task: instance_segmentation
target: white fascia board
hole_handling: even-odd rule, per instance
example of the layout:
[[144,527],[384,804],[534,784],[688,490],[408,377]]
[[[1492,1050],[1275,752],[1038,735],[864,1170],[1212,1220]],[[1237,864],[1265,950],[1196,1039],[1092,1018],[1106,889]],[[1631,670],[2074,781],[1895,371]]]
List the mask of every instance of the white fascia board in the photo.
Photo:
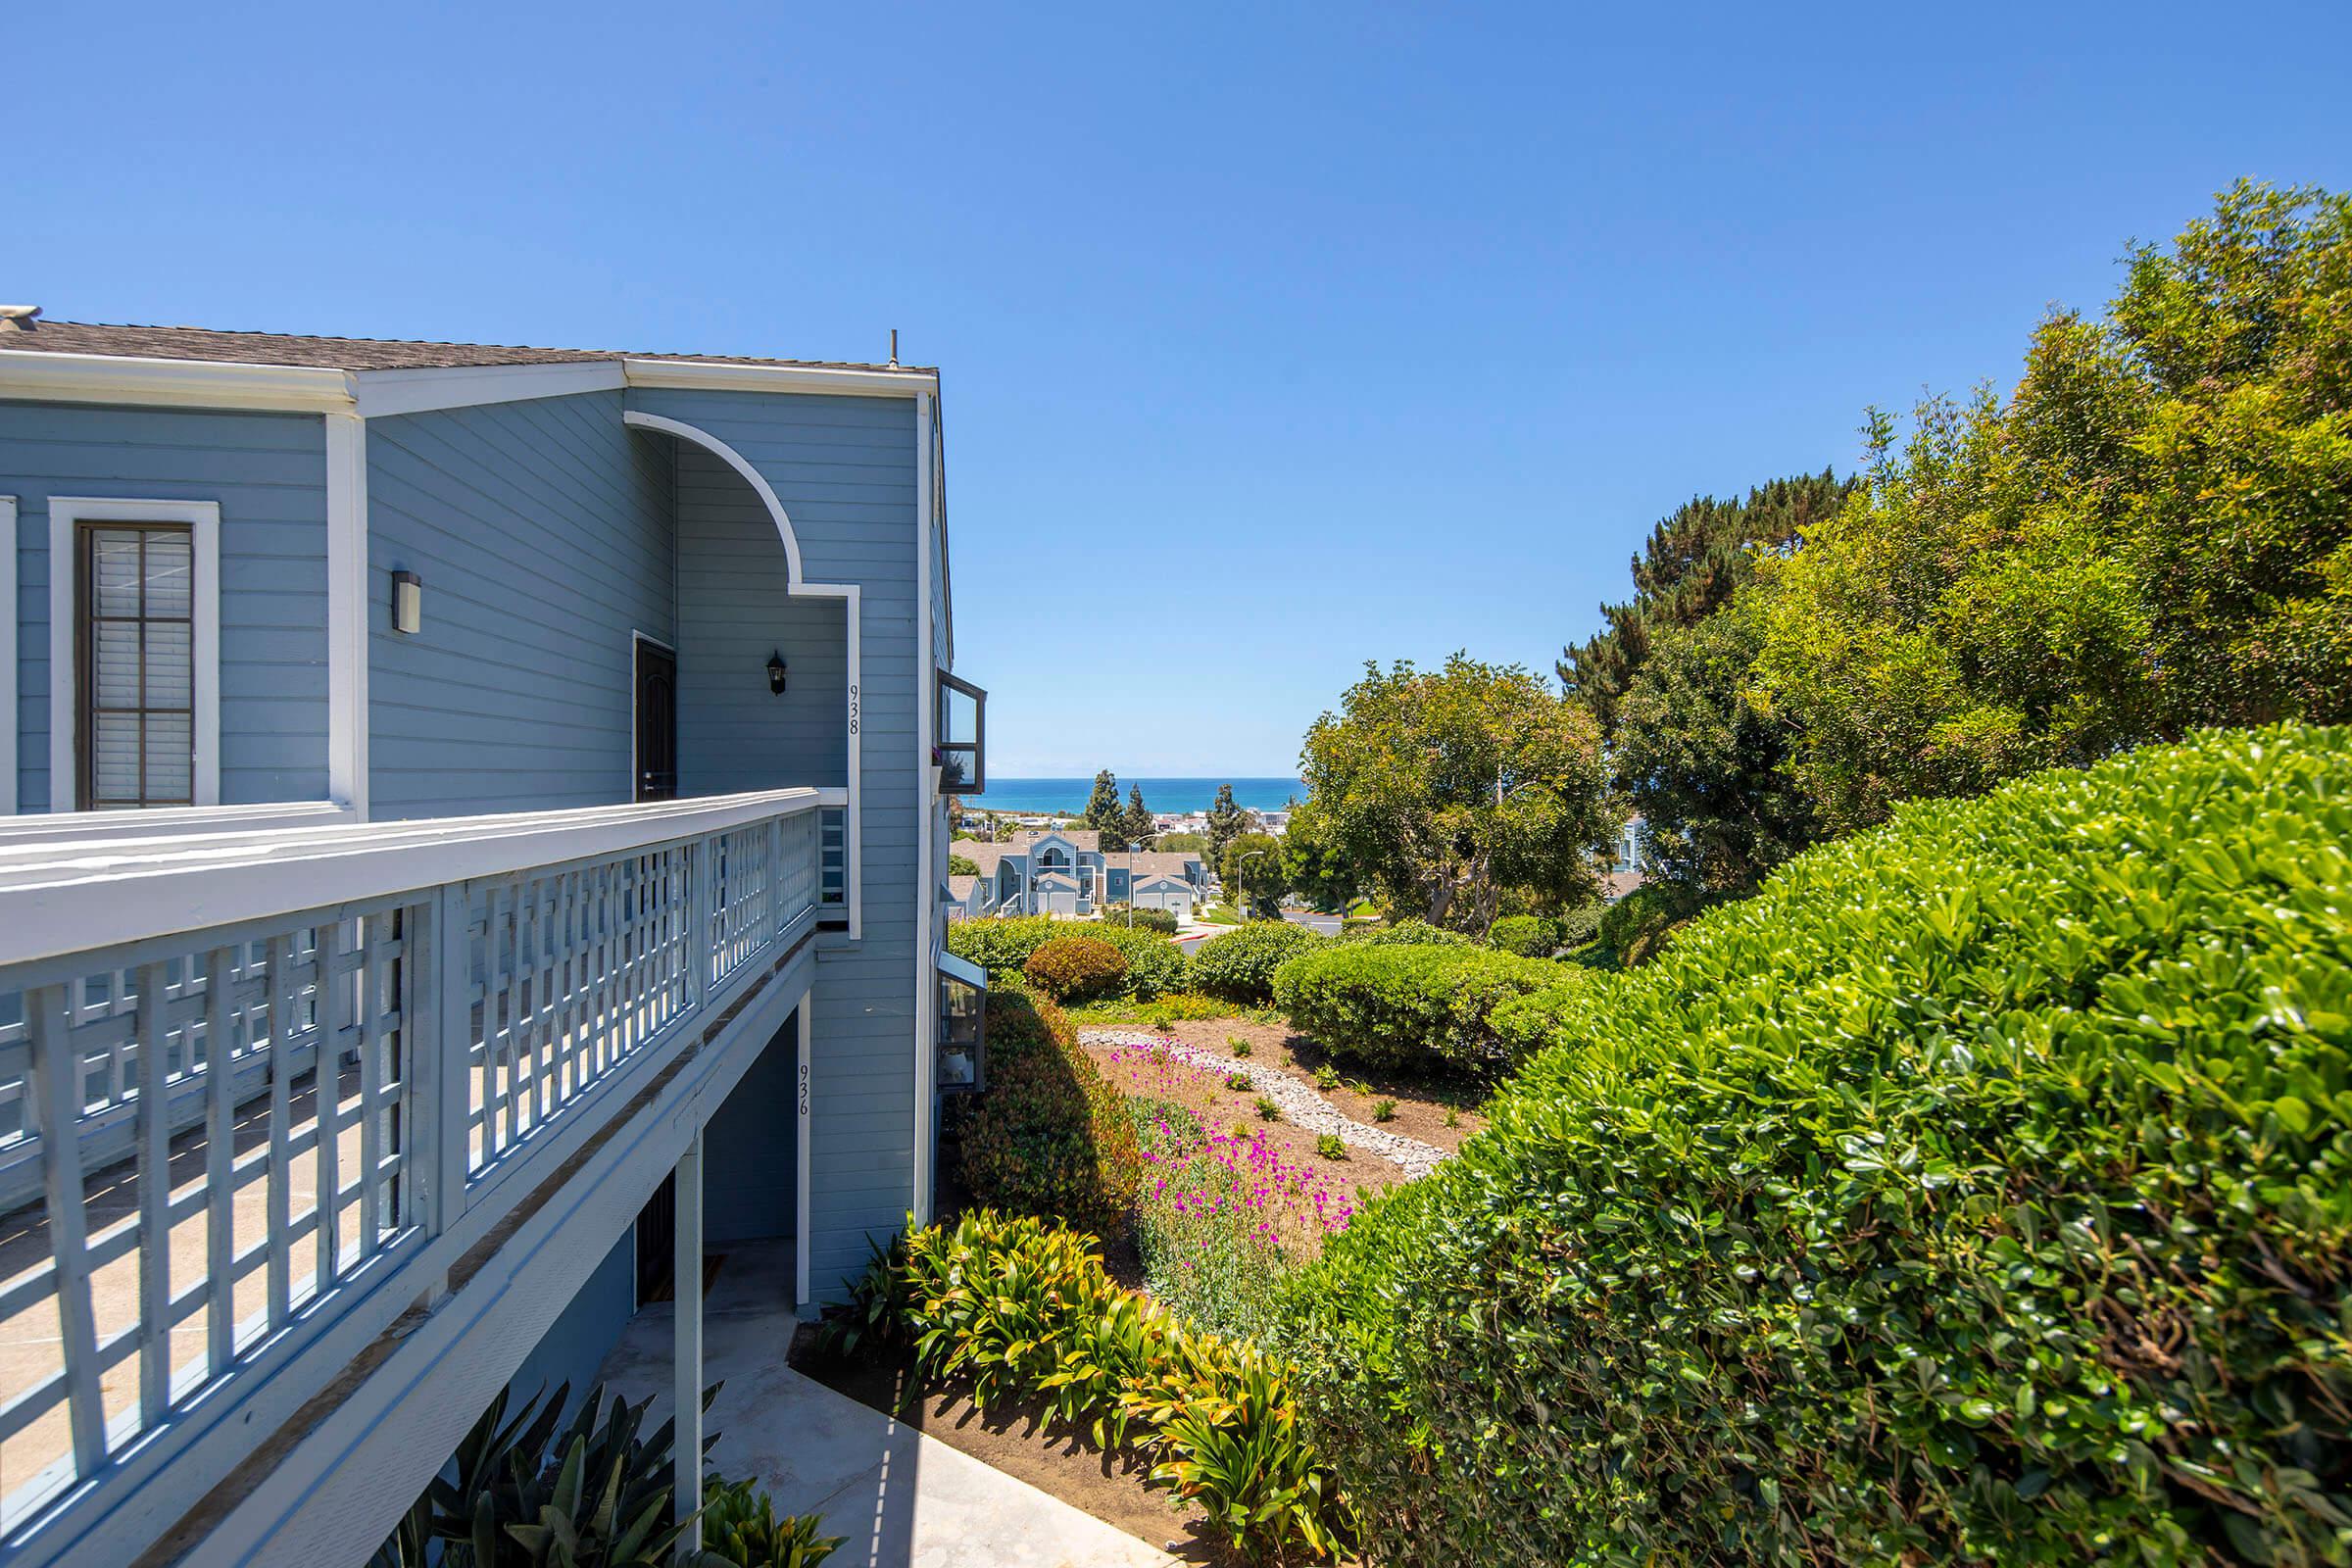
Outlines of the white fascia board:
[[352,378],[344,369],[332,368],[0,349],[0,398],[314,412],[348,411],[355,405]]
[[908,397],[937,392],[938,376],[931,371],[842,368],[684,361],[630,357],[624,361],[629,386],[711,390],[822,393],[836,395]]
[[354,374],[358,413],[372,417],[505,402],[620,390],[628,383],[622,365],[615,361],[365,371]]

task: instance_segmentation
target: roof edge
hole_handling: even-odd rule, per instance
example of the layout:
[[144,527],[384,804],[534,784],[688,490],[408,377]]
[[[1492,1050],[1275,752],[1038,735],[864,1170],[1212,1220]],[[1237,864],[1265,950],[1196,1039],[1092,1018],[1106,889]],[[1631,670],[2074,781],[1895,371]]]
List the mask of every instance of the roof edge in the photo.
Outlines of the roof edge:
[[0,345],[0,399],[113,403],[284,412],[389,414],[544,397],[598,385],[909,398],[939,390],[935,368],[860,369],[794,366],[766,366],[624,355],[599,360],[437,368],[354,369],[58,351],[12,350]]

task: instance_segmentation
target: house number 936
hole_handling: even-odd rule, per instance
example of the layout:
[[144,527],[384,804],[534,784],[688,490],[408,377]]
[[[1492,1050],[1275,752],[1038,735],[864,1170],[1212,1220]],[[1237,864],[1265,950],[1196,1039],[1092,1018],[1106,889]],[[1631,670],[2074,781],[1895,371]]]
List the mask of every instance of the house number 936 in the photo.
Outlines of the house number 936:
[[798,1067],[798,1091],[797,1109],[800,1116],[805,1118],[808,1115],[810,1107],[810,1074],[808,1065],[804,1062]]

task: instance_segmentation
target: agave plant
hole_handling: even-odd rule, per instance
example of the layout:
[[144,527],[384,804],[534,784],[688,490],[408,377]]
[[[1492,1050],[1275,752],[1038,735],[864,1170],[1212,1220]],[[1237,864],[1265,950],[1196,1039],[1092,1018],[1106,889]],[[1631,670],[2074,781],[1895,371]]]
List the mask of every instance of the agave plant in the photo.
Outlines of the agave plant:
[[[674,1423],[665,1421],[649,1436],[640,1435],[649,1400],[634,1405],[614,1395],[608,1409],[604,1388],[593,1387],[560,1439],[556,1431],[568,1396],[568,1384],[529,1396],[510,1418],[508,1395],[503,1390],[468,1431],[443,1474],[433,1480],[371,1558],[369,1568],[423,1568],[436,1542],[440,1568],[498,1568],[526,1563],[626,1563],[631,1557],[578,1555],[584,1544],[560,1548],[571,1555],[549,1555],[524,1544],[516,1530],[554,1529],[544,1511],[559,1500],[575,1451],[593,1513],[607,1484],[613,1486],[612,1508],[624,1522],[647,1514],[666,1524],[672,1489]],[[558,1509],[575,1544],[593,1539],[582,1534],[576,1502]],[[609,1549],[627,1536],[625,1529],[596,1538]],[[720,1386],[713,1384],[703,1396],[707,1412]],[[703,1444],[706,1460],[716,1435],[711,1433]]]
[[817,1513],[776,1518],[771,1497],[749,1482],[715,1482],[707,1488],[703,1521],[704,1568],[722,1562],[736,1568],[815,1568],[841,1544],[843,1538],[820,1536]]

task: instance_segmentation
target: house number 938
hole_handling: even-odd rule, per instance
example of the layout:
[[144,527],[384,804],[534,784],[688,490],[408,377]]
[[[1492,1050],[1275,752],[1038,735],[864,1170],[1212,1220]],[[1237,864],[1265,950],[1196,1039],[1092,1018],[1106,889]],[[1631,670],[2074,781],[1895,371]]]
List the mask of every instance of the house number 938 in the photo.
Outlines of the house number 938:
[[848,686],[848,730],[851,735],[858,734],[860,714],[859,687],[855,683]]

